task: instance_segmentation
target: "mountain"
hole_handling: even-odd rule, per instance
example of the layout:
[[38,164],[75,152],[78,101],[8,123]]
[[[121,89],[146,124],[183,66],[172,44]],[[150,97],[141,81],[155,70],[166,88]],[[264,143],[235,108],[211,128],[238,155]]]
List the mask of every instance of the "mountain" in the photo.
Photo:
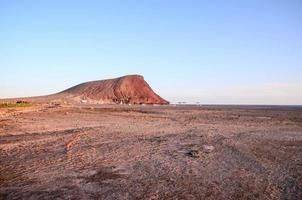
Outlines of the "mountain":
[[64,99],[71,99],[75,101],[97,103],[105,103],[128,104],[169,104],[169,102],[157,95],[148,84],[141,75],[129,75],[113,79],[95,81],[87,82],[77,85],[59,93],[56,95],[64,97]]

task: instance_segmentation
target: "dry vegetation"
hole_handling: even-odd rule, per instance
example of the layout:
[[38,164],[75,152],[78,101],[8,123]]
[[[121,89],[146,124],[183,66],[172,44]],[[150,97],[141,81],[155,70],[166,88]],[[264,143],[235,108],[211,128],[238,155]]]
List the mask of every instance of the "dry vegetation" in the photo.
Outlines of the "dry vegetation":
[[285,107],[234,107],[154,106],[49,106],[44,105],[33,108],[23,108],[17,112],[2,109],[0,120],[0,199],[301,199],[302,195],[302,109]]
[[12,108],[25,107],[29,107],[33,105],[27,102],[19,101],[21,102],[11,103],[0,103],[0,108]]

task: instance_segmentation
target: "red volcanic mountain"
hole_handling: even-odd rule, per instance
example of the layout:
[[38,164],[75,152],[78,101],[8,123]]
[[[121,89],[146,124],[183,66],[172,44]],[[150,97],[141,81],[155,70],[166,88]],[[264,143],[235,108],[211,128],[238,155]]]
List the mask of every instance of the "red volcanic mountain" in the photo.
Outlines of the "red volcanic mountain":
[[97,103],[137,104],[169,104],[169,102],[165,100],[155,93],[144,79],[143,76],[137,75],[128,75],[118,78],[105,80],[95,81],[88,82],[77,85],[62,92],[56,95],[60,96],[64,96],[64,98],[72,99],[77,101]]

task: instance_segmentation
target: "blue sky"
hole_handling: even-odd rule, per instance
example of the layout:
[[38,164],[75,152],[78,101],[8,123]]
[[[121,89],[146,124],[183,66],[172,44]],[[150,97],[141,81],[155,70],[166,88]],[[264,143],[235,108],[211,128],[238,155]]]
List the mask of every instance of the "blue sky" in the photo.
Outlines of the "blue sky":
[[82,0],[17,1],[0,0],[0,98],[49,94],[60,91],[82,82],[116,77],[128,74],[141,74],[158,94],[173,102],[181,101],[220,104],[302,104],[302,0],[232,0],[228,1],[178,0],[139,0],[135,1],[119,0],[102,1]]

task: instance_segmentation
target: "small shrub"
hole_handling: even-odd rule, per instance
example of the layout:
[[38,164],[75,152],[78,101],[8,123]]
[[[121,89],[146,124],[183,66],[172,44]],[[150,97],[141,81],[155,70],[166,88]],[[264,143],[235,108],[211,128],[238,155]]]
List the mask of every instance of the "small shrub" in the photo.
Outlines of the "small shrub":
[[28,102],[20,101],[19,101],[15,103],[0,103],[0,108],[9,108],[24,107],[29,107],[33,105]]

